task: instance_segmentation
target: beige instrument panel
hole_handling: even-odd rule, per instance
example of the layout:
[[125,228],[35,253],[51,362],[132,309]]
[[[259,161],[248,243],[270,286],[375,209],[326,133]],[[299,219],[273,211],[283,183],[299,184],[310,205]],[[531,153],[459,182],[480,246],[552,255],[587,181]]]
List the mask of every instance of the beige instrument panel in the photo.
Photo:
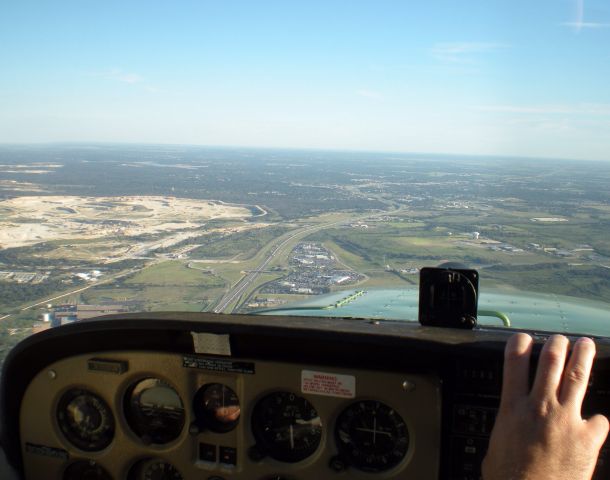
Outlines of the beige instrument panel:
[[230,358],[148,352],[116,351],[70,357],[50,365],[34,377],[24,395],[20,416],[20,439],[27,480],[78,478],[86,469],[90,478],[121,480],[196,479],[212,480],[231,479],[283,479],[292,480],[345,478],[354,479],[438,479],[439,470],[441,401],[439,378],[433,376]]

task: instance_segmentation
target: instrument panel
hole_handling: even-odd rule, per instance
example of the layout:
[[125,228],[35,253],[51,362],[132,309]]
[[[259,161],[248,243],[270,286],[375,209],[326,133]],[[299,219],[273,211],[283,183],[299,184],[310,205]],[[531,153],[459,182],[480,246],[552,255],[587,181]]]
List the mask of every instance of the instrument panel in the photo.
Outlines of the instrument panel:
[[438,479],[441,430],[441,394],[439,377],[431,374],[339,368],[327,365],[266,361],[256,359],[127,350],[74,355],[48,365],[33,378],[24,394],[20,416],[21,446],[26,479],[96,480],[265,479],[287,480],[335,478],[344,472],[350,479],[397,478]]
[[[4,364],[0,394],[1,443],[8,462],[17,470],[19,479],[94,480],[218,480],[393,479],[478,480],[498,408],[502,379],[503,349],[511,330],[496,329],[464,330],[424,327],[415,323],[368,320],[162,312],[120,315],[68,325],[33,335],[14,348]],[[601,413],[610,417],[610,340],[597,338],[597,358],[583,409],[583,416]],[[610,478],[610,439],[601,452],[593,480]],[[535,339],[532,374],[541,348],[548,334],[529,332]]]

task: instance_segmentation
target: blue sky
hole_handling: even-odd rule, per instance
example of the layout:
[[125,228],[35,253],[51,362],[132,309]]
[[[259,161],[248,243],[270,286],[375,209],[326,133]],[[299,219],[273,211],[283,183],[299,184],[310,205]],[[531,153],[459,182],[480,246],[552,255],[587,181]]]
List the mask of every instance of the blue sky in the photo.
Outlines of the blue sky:
[[93,1],[50,1],[4,0],[0,7],[0,143],[75,141],[181,143],[211,145],[264,146],[534,156],[610,160],[610,2],[600,0],[364,1],[205,1]]

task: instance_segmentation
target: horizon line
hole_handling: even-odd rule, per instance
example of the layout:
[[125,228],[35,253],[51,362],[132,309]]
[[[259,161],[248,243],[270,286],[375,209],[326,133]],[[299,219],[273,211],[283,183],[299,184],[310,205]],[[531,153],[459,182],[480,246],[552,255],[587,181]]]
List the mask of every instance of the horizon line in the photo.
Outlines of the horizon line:
[[524,159],[550,161],[599,162],[610,162],[610,157],[606,159],[576,158],[564,157],[486,153],[461,153],[431,152],[396,150],[355,149],[331,147],[290,147],[268,146],[236,145],[184,143],[173,143],[104,141],[62,141],[20,142],[0,142],[0,147],[15,146],[21,147],[30,146],[64,145],[97,146],[148,146],[171,147],[186,147],[232,149],[292,151],[310,151],[336,153],[353,153],[413,155],[459,157],[473,157],[482,158],[489,157],[497,159]]

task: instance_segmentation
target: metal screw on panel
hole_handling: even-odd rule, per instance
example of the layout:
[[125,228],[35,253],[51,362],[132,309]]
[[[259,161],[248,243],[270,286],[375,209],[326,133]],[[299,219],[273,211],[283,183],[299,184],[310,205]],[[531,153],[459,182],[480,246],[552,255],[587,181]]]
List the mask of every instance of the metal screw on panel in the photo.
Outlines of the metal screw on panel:
[[464,316],[463,315],[460,319],[461,324],[465,326],[467,328],[474,328],[476,325],[476,318],[472,316],[468,315]]
[[404,380],[401,385],[402,389],[406,392],[410,392],[415,390],[416,386],[416,384],[410,381],[406,380]]
[[49,370],[48,372],[48,376],[51,380],[55,380],[57,377],[57,372],[54,370]]

